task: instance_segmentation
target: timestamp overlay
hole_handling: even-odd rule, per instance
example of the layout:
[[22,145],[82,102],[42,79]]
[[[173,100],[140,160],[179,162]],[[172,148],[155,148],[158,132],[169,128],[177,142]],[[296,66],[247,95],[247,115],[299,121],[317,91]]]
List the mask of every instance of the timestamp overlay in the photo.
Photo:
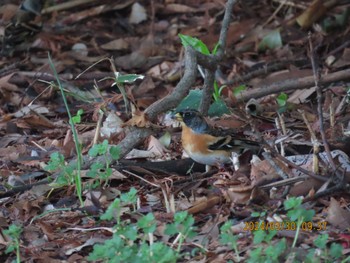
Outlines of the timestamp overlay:
[[[252,221],[246,221],[243,230],[246,231],[267,230],[276,230],[278,231],[283,230],[296,231],[297,229],[297,222],[293,221],[276,222]],[[323,221],[313,222],[307,221],[309,222],[302,222],[300,228],[303,231],[325,231],[327,226],[327,221]]]

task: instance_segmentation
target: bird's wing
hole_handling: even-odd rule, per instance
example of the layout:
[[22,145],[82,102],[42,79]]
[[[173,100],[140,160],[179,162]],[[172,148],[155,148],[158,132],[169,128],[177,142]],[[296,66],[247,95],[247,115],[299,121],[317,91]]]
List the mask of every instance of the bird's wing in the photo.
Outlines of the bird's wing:
[[231,136],[227,136],[223,137],[217,137],[217,140],[212,142],[208,147],[211,150],[232,150],[232,145],[231,147],[230,143],[232,139]]
[[217,150],[236,151],[240,151],[246,149],[250,149],[254,151],[259,151],[260,147],[259,143],[245,139],[235,139],[230,136],[226,136],[224,137],[218,137],[217,141],[208,146],[209,150]]

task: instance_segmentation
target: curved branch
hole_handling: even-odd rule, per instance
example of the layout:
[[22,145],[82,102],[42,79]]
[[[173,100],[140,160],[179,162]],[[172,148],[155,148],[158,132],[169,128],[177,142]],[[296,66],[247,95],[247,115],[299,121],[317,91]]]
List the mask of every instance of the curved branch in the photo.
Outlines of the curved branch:
[[[238,101],[246,101],[252,98],[260,98],[268,95],[291,90],[295,90],[300,89],[309,88],[314,86],[314,76],[308,76],[303,78],[295,79],[289,79],[273,83],[274,84],[258,86],[253,89],[241,92],[238,96]],[[324,84],[328,84],[334,82],[343,80],[350,79],[350,68],[342,71],[331,73],[323,77],[321,83]]]

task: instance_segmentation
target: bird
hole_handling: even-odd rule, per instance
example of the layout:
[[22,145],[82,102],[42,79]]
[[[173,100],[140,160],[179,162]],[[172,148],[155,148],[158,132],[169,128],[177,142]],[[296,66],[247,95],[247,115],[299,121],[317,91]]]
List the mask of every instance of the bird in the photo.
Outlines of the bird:
[[231,152],[240,152],[246,148],[251,148],[255,150],[260,148],[259,144],[256,142],[243,139],[235,139],[233,135],[219,135],[224,133],[223,131],[208,124],[205,118],[197,110],[191,109],[186,109],[175,112],[173,118],[181,123],[182,128],[181,139],[183,148],[190,158],[199,163],[207,166],[207,168],[216,165],[226,164],[231,162]]

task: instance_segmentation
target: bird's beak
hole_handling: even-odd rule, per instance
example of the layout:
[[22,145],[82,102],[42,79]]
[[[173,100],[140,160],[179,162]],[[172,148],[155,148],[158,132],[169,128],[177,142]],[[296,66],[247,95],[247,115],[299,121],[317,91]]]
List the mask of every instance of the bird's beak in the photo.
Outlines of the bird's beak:
[[180,113],[176,113],[176,114],[172,116],[172,120],[173,119],[177,121],[182,122],[183,120],[183,119]]

